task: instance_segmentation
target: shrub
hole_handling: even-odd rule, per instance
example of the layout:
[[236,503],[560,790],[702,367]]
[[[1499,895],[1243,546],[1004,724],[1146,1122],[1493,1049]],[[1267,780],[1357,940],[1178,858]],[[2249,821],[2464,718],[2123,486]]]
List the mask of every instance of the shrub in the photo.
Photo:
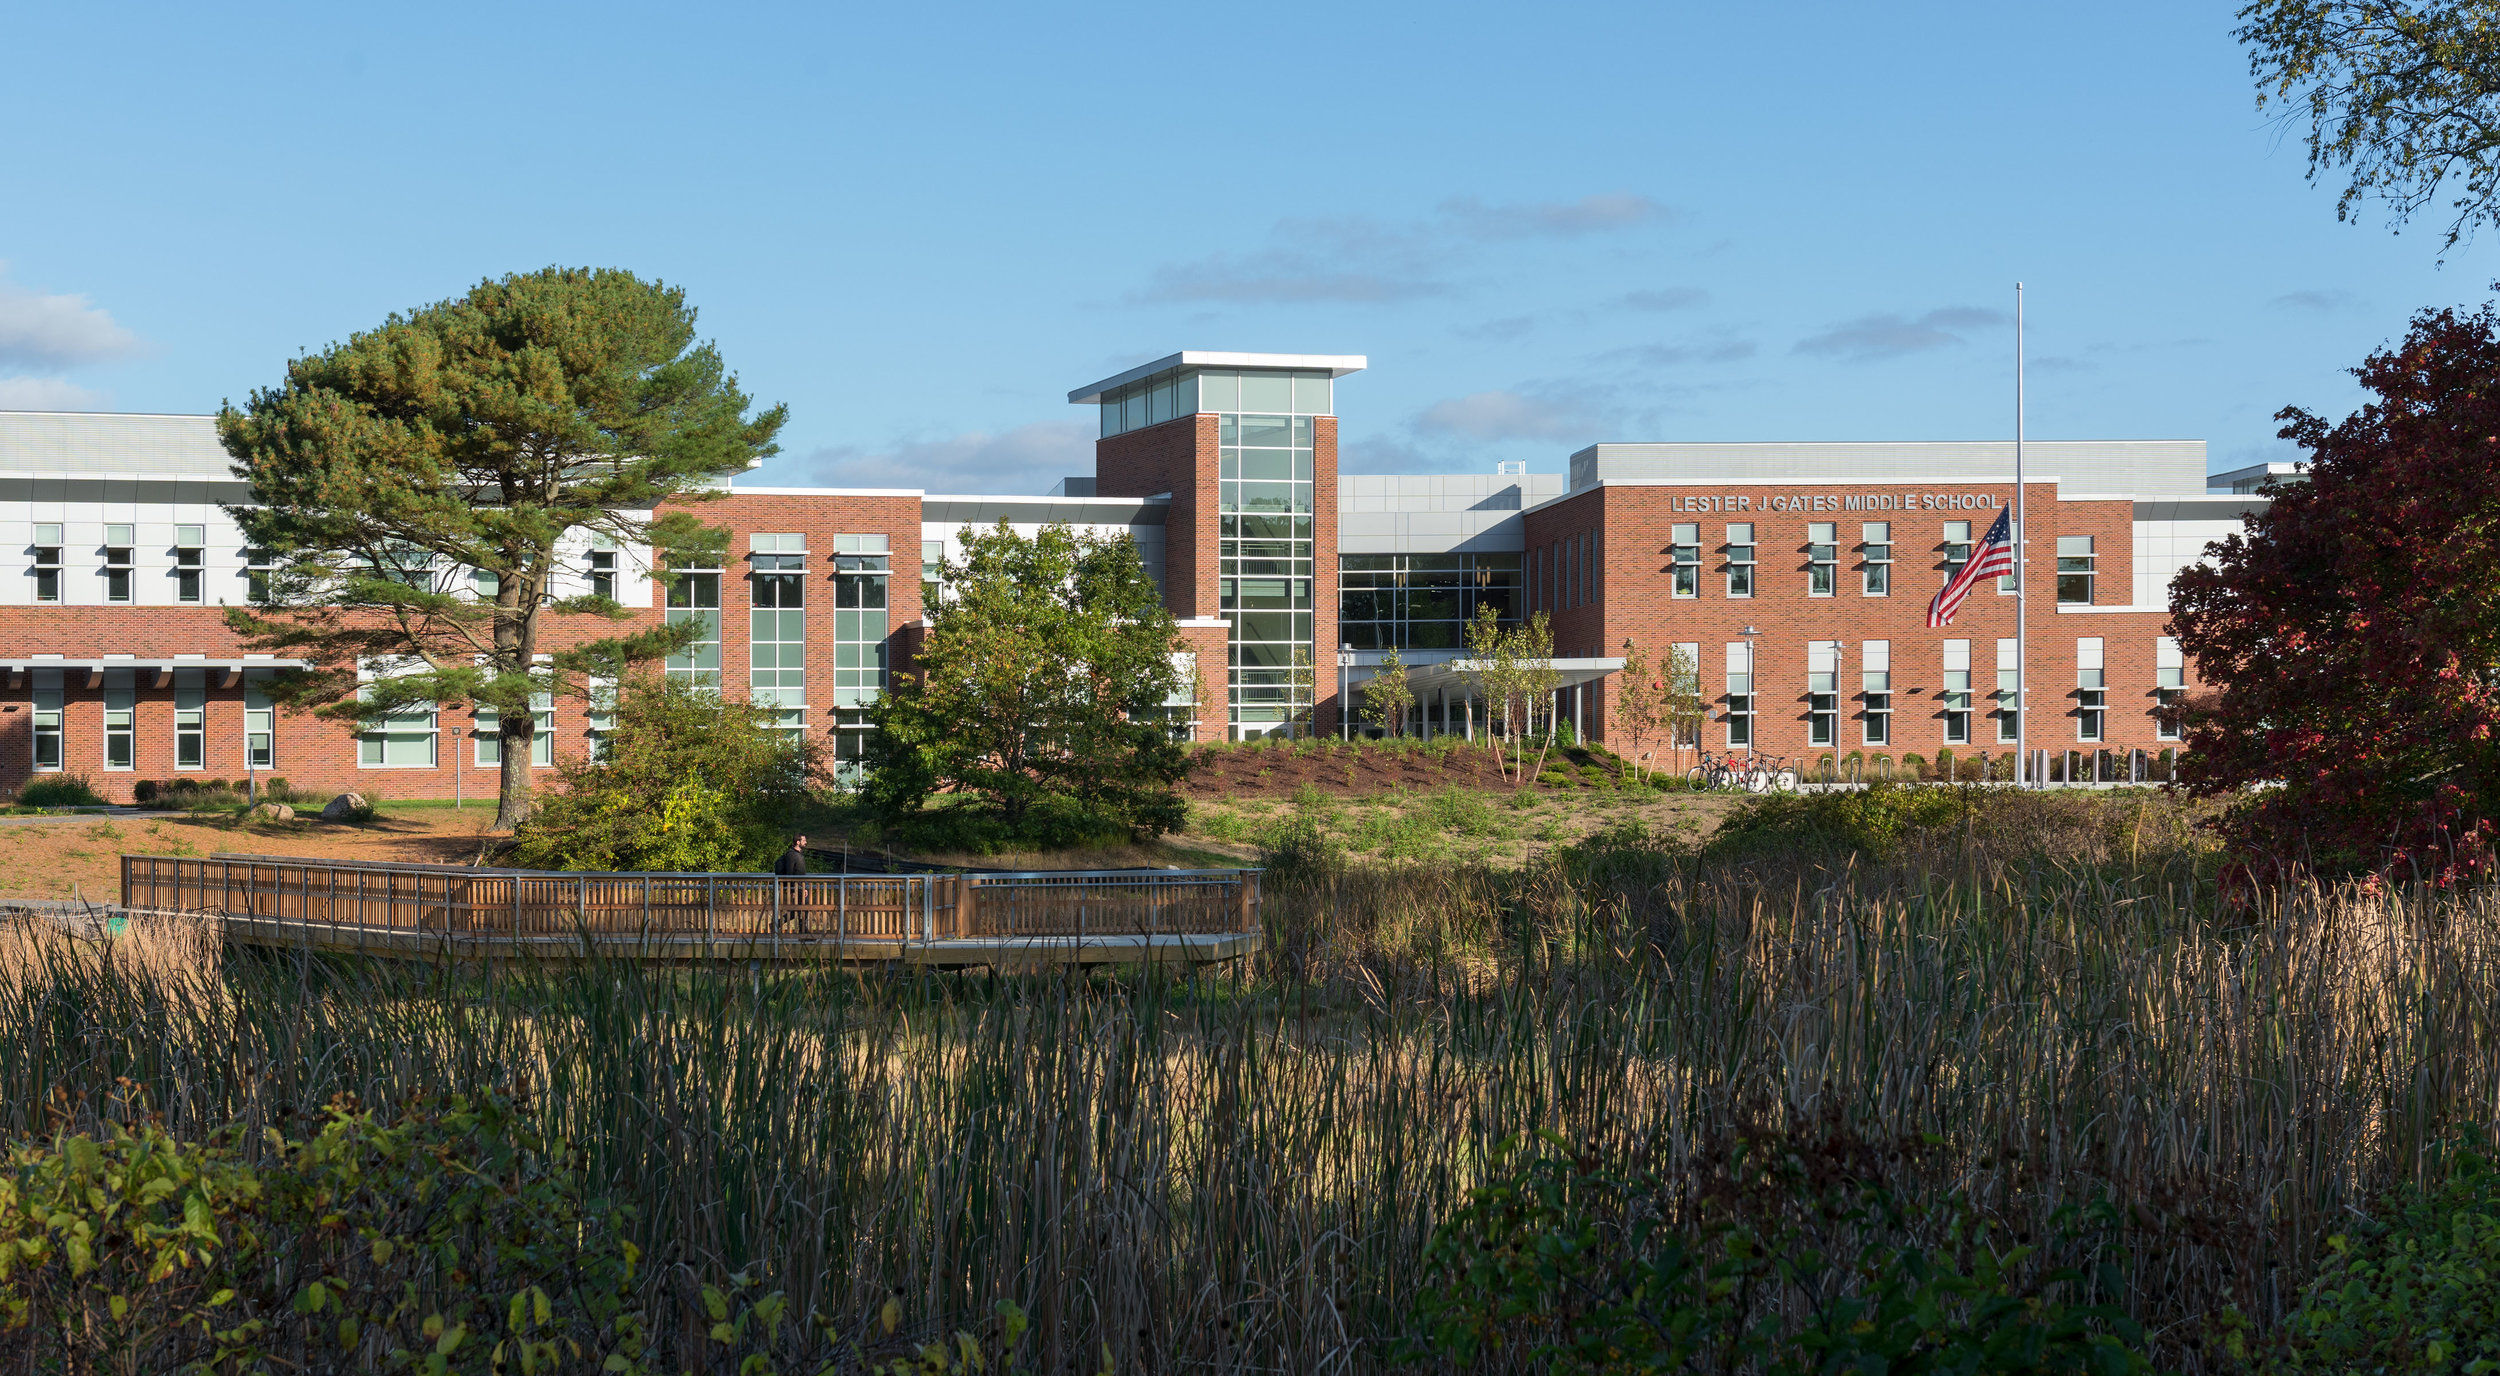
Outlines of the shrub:
[[17,800],[19,805],[30,807],[72,807],[105,805],[105,799],[97,794],[88,778],[82,775],[51,775],[32,780],[20,789]]
[[247,1143],[235,1128],[200,1142],[180,1142],[150,1121],[114,1125],[101,1137],[69,1134],[11,1148],[0,1206],[0,1328],[35,1370],[321,1369],[345,1351],[359,1368],[461,1372],[594,1367],[606,1353],[610,1370],[638,1370],[651,1354],[626,1304],[638,1257],[614,1211],[588,1201],[570,1161],[501,1094],[413,1102],[387,1123],[348,1099],[333,1102],[308,1140]]
[[1968,1206],[1957,1201],[1915,1218],[1878,1186],[1810,1183],[1791,1157],[1764,1171],[1742,1159],[1724,1192],[1689,1191],[1651,1174],[1613,1174],[1552,1136],[1523,1148],[1514,1138],[1495,1160],[1493,1183],[1477,1188],[1427,1244],[1419,1313],[1427,1336],[1406,1354],[1564,1373],[1744,1369],[1779,1376],[1834,1372],[2072,1373],[2107,1376],[2150,1371],[2140,1330],[2116,1306],[2075,1302],[2064,1293],[2094,1289],[2085,1272],[2040,1266],[2033,1245],[2002,1245]]
[[1917,752],[1905,752],[1901,758],[1902,770],[1908,779],[1915,780],[1929,777],[1929,762]]
[[1762,795],[1746,799],[1728,816],[1712,838],[1709,851],[1718,858],[1736,858],[1804,851],[1857,852],[1871,859],[1895,857],[1914,830],[1947,824],[1959,818],[1970,804],[1960,792],[1932,789],[1915,789],[1878,782],[1853,791]]
[[788,829],[807,800],[809,784],[822,781],[821,746],[813,739],[775,729],[770,711],[662,677],[644,676],[624,685],[603,760],[565,756],[557,766],[564,788],[544,796],[515,835],[515,862],[525,867],[559,870],[626,871],[748,870],[764,867],[786,846]]
[[2379,1371],[2476,1373],[2500,1370],[2500,1176],[2483,1157],[2469,1153],[2458,1156],[2445,1181],[2433,1189],[2406,1188],[2389,1202],[2385,1219],[2366,1232],[2330,1236],[2327,1256],[2305,1299],[2256,1367],[2282,1375]]
[[138,780],[133,783],[133,797],[134,803],[142,805],[153,803],[157,799],[161,785],[155,780]]

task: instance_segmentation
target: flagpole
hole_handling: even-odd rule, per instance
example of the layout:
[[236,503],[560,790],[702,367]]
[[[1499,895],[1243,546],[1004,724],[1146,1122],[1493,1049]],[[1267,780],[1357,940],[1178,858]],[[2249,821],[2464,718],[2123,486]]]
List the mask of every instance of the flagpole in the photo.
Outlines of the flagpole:
[[[2027,492],[2024,462],[2024,366],[2023,347],[2024,301],[2023,283],[2015,283],[2015,438],[2014,449],[2016,494],[2015,514],[2016,530],[2017,658],[2015,692],[2019,788],[2031,770],[2032,761],[2027,746],[2028,711],[2027,680],[2027,589],[2028,559]],[[2041,787],[2043,780],[2028,779],[2030,786]]]

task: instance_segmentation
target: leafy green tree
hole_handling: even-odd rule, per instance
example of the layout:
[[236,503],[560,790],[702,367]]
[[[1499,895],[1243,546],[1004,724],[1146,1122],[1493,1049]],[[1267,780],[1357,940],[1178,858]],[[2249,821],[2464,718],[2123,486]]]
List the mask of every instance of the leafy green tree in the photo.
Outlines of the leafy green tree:
[[945,598],[930,610],[931,626],[913,668],[899,673],[872,709],[863,797],[888,822],[909,822],[939,792],[966,796],[1017,839],[1059,844],[1115,828],[1141,838],[1175,828],[1186,814],[1176,789],[1190,761],[1171,731],[1169,702],[1188,687],[1174,661],[1177,629],[1131,540],[1075,533],[1064,525],[1046,526],[1027,539],[1002,522],[992,532],[964,531],[962,561],[944,568]]
[[621,271],[553,268],[482,283],[462,297],[421,308],[288,365],[285,381],[220,412],[219,433],[252,500],[227,510],[274,566],[265,597],[226,616],[251,646],[309,660],[312,667],[279,676],[269,691],[280,702],[365,727],[421,704],[495,708],[502,763],[499,826],[517,826],[526,816],[535,698],[586,692],[589,677],[682,648],[694,626],[618,628],[633,615],[607,595],[556,596],[559,572],[597,535],[625,548],[719,549],[725,537],[682,508],[655,519],[652,511],[774,452],[785,408],[754,414],[712,345],[695,343],[695,314],[680,291]]
[[2452,247],[2475,227],[2500,215],[2500,12],[2490,0],[2255,0],[2239,10],[2236,37],[2249,47],[2260,107],[2279,102],[2287,120],[2307,118],[2310,179],[2342,168],[2350,177],[2337,202],[2338,219],[2350,219],[2365,198],[2385,202],[2400,225],[2444,195],[2453,195],[2446,245]]
[[1376,673],[1363,687],[1363,719],[1367,725],[1380,729],[1392,736],[1402,736],[1409,712],[1415,704],[1415,695],[1409,684],[1408,673],[1395,647],[1389,647]]
[[781,851],[812,786],[829,784],[819,740],[775,728],[773,710],[659,675],[637,675],[625,684],[598,760],[567,756],[557,763],[564,788],[542,799],[516,834],[515,860],[526,867],[554,870],[695,872],[761,869]]
[[[1552,633],[1546,613],[1537,612],[1523,625],[1504,626],[1493,607],[1480,605],[1466,632],[1469,657],[1464,668],[1486,699],[1491,717],[1502,724],[1502,734],[1488,743],[1510,779],[1522,785],[1538,774],[1553,743],[1553,701],[1560,677],[1554,666]],[[1529,738],[1543,722],[1535,768],[1529,768],[1526,753]],[[1505,744],[1511,757],[1504,760]]]

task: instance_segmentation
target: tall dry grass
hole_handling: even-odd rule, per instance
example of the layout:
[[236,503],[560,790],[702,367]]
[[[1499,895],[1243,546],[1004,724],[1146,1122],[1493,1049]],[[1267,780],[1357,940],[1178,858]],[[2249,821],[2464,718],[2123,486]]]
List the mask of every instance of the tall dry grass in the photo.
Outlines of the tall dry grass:
[[2066,860],[2040,846],[2055,828],[1992,812],[1912,836],[1893,857],[1714,858],[1623,834],[1510,873],[1461,866],[1315,867],[1271,887],[1272,947],[1256,966],[1191,976],[993,977],[566,967],[480,975],[232,954],[214,980],[88,948],[41,947],[0,976],[0,1127],[17,1136],[108,1111],[126,1078],[180,1131],[239,1120],[285,1126],[329,1097],[510,1083],[576,1145],[602,1188],[636,1207],[652,1317],[678,1365],[704,1370],[695,1287],[747,1269],[809,1311],[855,1326],[898,1291],[913,1322],[953,1326],[1012,1298],[1036,1315],[1032,1354],[1045,1371],[1093,1370],[1105,1345],[1122,1370],[1377,1370],[1412,1314],[1424,1239],[1506,1135],[1542,1126],[1628,1164],[1707,1174],[1741,1138],[1778,1140],[1816,1170],[1881,1180],[1909,1199],[1969,1198],[2018,1235],[2044,1236],[2060,1204],[2108,1197],[2124,1219],[2128,1298],[2172,1364],[2200,1370],[2202,1324],[2227,1306],[2265,1324],[2292,1303],[2327,1231],[2394,1182],[2423,1177],[2443,1143],[2489,1128],[2500,1105],[2500,1036],[2493,1027],[2500,913],[2491,895],[2290,890],[2252,909],[2217,909],[2191,847],[2119,843],[2112,812],[2070,825]]

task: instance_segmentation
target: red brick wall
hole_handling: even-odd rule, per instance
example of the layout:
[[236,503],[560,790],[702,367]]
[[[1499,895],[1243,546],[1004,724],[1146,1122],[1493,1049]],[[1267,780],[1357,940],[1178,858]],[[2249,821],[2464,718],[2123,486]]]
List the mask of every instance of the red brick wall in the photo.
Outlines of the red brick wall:
[[[1559,656],[1620,655],[1625,638],[1634,638],[1655,658],[1676,642],[1698,642],[1703,691],[1716,710],[1724,696],[1725,646],[1756,626],[1756,749],[1806,759],[1826,748],[1807,746],[1806,641],[1841,640],[1842,718],[1834,750],[1933,755],[1942,746],[1942,640],[1971,641],[1974,719],[1971,742],[1955,751],[2004,753],[1985,708],[1995,685],[1995,641],[2015,634],[2015,600],[1985,585],[1965,602],[1952,627],[1926,628],[1925,605],[1942,582],[1942,523],[1966,519],[1982,535],[1995,510],[1766,510],[1769,499],[1828,493],[1823,487],[1604,487],[1550,505],[1527,516],[1527,564],[1536,571],[1532,609],[1549,611]],[[2165,613],[2059,614],[2054,593],[2056,536],[2092,533],[2098,561],[2097,605],[2127,605],[2132,591],[2132,504],[2126,501],[2058,502],[2053,483],[2031,487],[2030,743],[2035,749],[2156,747],[2151,716],[2155,638],[2164,633]],[[1865,746],[1858,706],[1863,642],[1890,641],[1894,713],[1891,745]],[[2107,721],[2098,745],[2076,742],[2076,639],[2096,635],[2105,641]],[[1557,605],[1551,545],[1583,533],[1594,536],[1603,576],[1593,603]],[[1819,520],[1838,524],[1840,565],[1835,596],[1810,598],[1806,591],[1806,525]],[[1668,552],[1675,523],[1702,525],[1702,595],[1689,601],[1671,598]],[[1895,552],[1890,596],[1863,596],[1859,524],[1890,521]],[[1725,593],[1725,525],[1751,520],[1757,540],[1756,595],[1731,600]],[[1677,511],[1678,500],[1745,497],[1745,510]],[[1950,489],[2012,505],[2012,484],[1969,484]],[[1609,677],[1589,713],[1594,733],[1603,736],[1606,707],[1620,683]],[[1714,717],[1703,730],[1704,748],[1725,749],[1725,725]]]
[[1198,413],[1097,441],[1096,493],[1108,497],[1150,497],[1170,492],[1173,504],[1167,520],[1164,580],[1166,608],[1186,619],[1218,615],[1218,419],[1213,413]]
[[[758,531],[803,533],[808,544],[808,690],[810,727],[821,732],[831,724],[834,678],[832,556],[838,534],[886,534],[892,551],[888,615],[888,672],[902,664],[910,625],[922,615],[919,584],[920,506],[918,496],[792,496],[756,494],[693,504],[704,521],[731,529],[730,557],[722,572],[722,675],[726,689],[739,695],[748,683],[751,594],[744,573],[749,534]],[[402,798],[493,797],[499,786],[500,768],[476,765],[469,711],[441,713],[435,767],[360,768],[355,737],[347,728],[299,712],[278,714],[274,773],[309,794],[357,789]],[[198,654],[240,659],[245,652],[214,607],[0,607],[0,643],[10,657]],[[144,670],[136,681],[136,768],[106,772],[104,765],[102,681],[72,669],[64,681],[64,772],[86,775],[106,797],[127,801],[137,780],[174,778],[173,680]],[[204,778],[240,778],[245,774],[242,682],[212,670],[209,680],[205,768],[181,773]],[[32,774],[31,674],[16,674],[0,686],[0,792],[14,793]],[[587,723],[583,702],[561,697],[554,708],[558,752],[584,749]],[[550,650],[614,631],[611,624],[561,617],[551,622],[541,649]],[[635,618],[645,625],[664,615],[657,605]]]

